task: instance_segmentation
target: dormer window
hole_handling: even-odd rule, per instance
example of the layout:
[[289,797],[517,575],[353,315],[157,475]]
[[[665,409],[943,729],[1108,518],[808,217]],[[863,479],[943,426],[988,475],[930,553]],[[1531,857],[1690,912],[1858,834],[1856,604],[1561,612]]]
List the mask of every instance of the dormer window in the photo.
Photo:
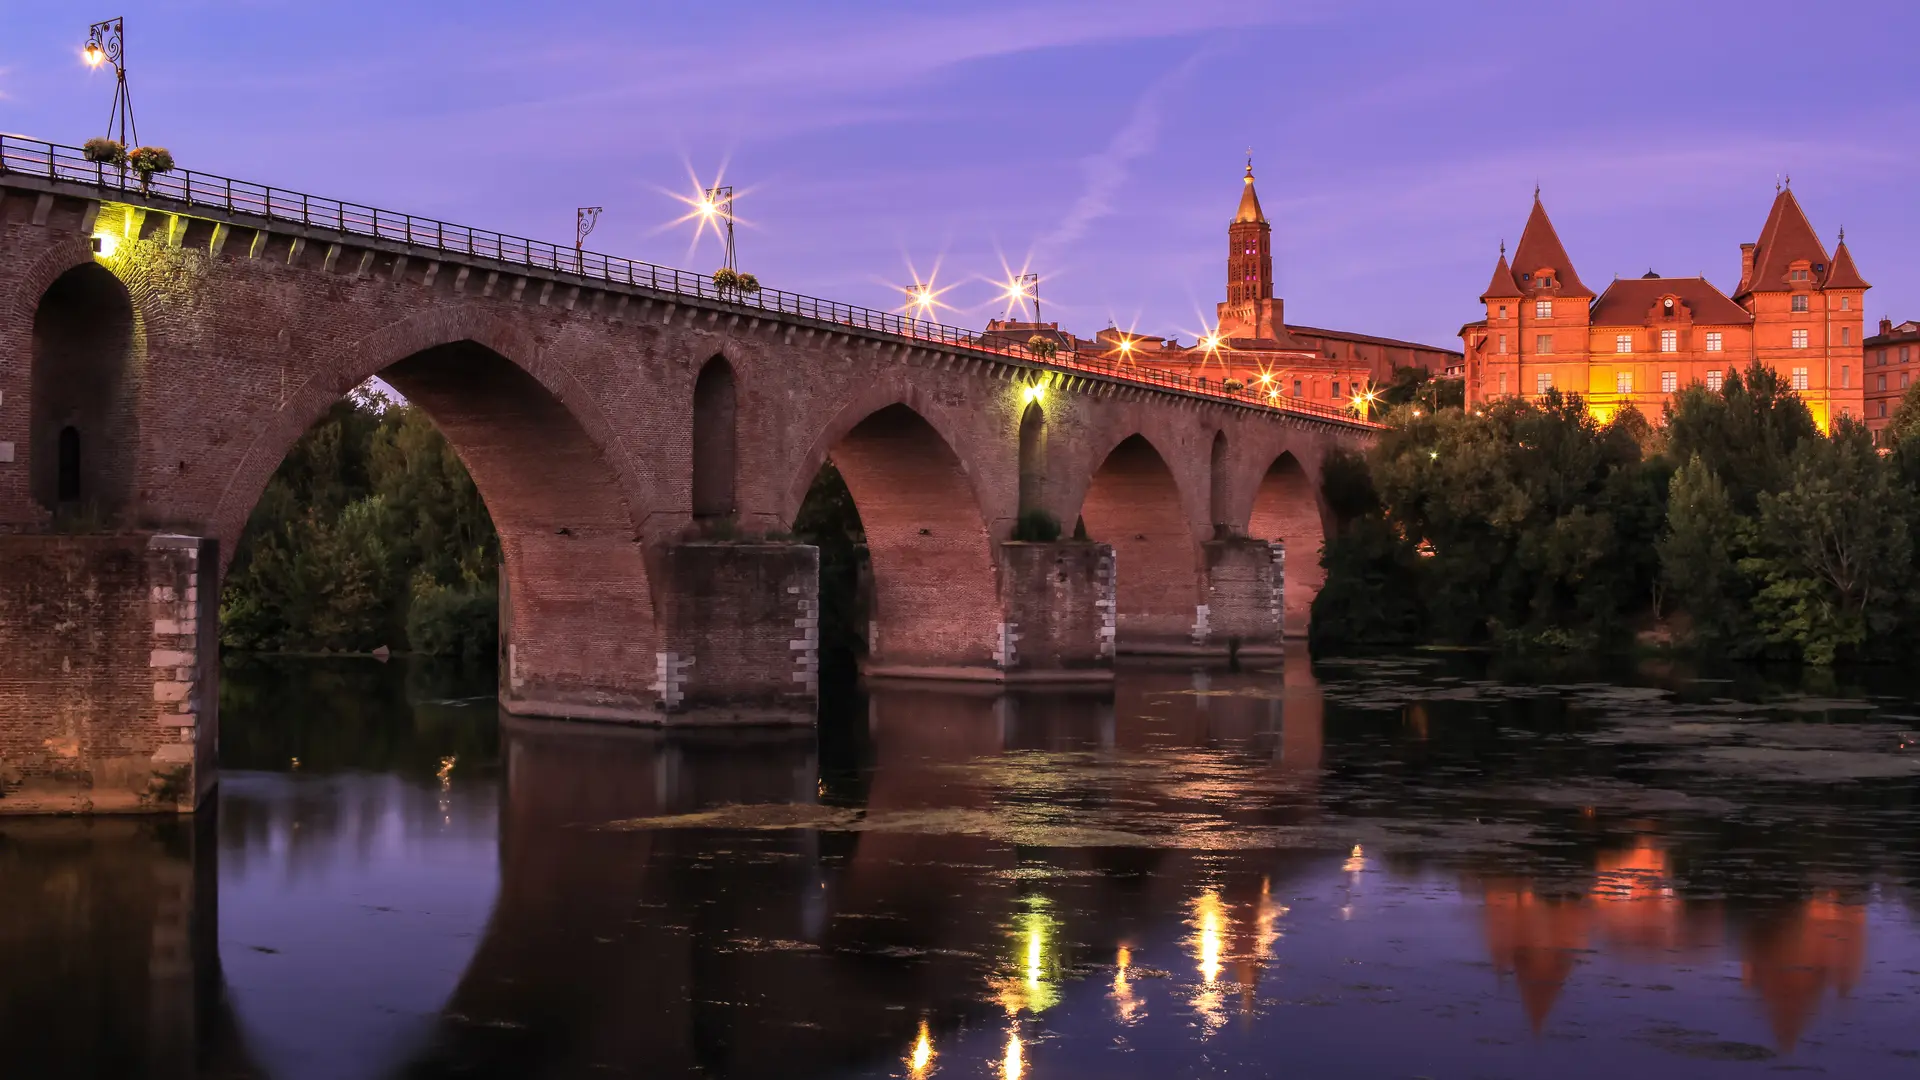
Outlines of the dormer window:
[[1797,281],[1804,281],[1809,280],[1809,272],[1805,269],[1793,269],[1790,274],[1790,280]]

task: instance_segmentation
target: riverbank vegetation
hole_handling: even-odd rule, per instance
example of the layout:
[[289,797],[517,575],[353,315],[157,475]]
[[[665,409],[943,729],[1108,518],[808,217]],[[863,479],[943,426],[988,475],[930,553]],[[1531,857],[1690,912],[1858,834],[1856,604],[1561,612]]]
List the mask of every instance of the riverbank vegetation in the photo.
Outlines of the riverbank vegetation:
[[1797,660],[1815,664],[1904,657],[1908,635],[1920,628],[1920,573],[1913,539],[1920,534],[1920,388],[1907,396],[1878,445],[1863,423],[1845,417],[1823,435],[1806,406],[1772,370],[1756,364],[1713,391],[1697,384],[1679,392],[1657,425],[1630,408],[1600,424],[1577,394],[1436,409],[1412,401],[1387,413],[1388,428],[1364,456],[1335,457],[1325,468],[1325,494],[1336,524],[1323,552],[1327,583],[1314,604],[1312,636],[1316,648],[1433,642],[1578,649],[1630,645],[1637,637],[1737,658]]
[[297,442],[269,483],[247,524],[227,576],[221,599],[222,641],[229,648],[254,651],[372,651],[378,647],[475,659],[492,658],[497,635],[499,546],[490,517],[463,465],[431,421],[417,407],[392,401],[378,392],[358,391],[336,405]]

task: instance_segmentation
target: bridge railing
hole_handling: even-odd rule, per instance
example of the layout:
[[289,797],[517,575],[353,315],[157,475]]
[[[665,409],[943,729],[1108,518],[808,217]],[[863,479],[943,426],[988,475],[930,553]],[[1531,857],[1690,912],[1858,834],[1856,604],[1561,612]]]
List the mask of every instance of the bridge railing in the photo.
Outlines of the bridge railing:
[[1230,390],[1220,383],[1146,367],[1110,353],[1063,352],[1041,357],[1024,343],[983,337],[977,331],[769,288],[749,292],[717,284],[711,276],[541,241],[184,169],[146,176],[128,167],[89,161],[82,149],[0,133],[0,172],[39,176],[135,197],[146,203],[172,203],[189,210],[200,207],[499,262],[727,303],[1019,359],[1042,368],[1096,374],[1118,380],[1370,427],[1349,408],[1301,399],[1253,387]]

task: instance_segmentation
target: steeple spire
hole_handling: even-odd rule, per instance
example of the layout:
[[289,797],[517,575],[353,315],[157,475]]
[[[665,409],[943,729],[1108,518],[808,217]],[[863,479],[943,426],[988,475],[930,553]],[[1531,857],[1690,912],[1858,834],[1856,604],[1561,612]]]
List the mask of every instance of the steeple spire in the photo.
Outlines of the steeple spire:
[[1244,179],[1244,189],[1233,223],[1249,223],[1253,222],[1264,223],[1265,219],[1258,200],[1254,185],[1254,176],[1250,151],[1249,151]]

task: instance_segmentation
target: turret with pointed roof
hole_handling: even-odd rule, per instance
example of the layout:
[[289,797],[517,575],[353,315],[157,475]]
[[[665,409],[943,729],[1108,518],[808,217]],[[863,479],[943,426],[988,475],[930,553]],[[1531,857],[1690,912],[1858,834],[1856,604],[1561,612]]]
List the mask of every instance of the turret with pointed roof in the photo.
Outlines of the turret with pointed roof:
[[1828,289],[1866,289],[1871,287],[1858,271],[1844,238],[1844,230],[1842,228],[1837,248],[1834,253],[1831,267],[1822,287]]
[[[1524,296],[1545,290],[1562,297],[1591,298],[1594,294],[1582,284],[1543,204],[1536,186],[1532,208],[1513,257],[1511,269],[1514,287]],[[1548,276],[1541,278],[1541,271],[1546,271]]]
[[1514,275],[1508,262],[1503,243],[1501,251],[1489,285],[1480,297],[1483,303],[1493,299],[1517,298],[1524,295],[1517,286]]
[[[1782,188],[1776,196],[1751,257],[1752,270],[1733,299],[1744,302],[1752,293],[1803,291],[1822,284],[1830,268],[1830,258],[1789,186]],[[1796,270],[1804,272],[1804,277],[1796,279],[1792,276]]]

